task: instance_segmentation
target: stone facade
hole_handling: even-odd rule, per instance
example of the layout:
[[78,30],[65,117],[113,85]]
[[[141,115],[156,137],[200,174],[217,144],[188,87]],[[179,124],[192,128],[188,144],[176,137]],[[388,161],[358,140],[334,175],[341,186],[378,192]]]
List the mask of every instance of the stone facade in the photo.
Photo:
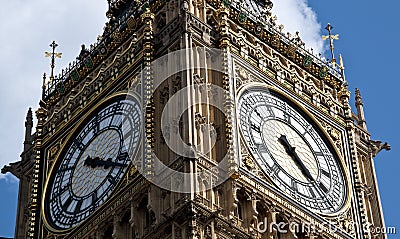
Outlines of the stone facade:
[[[304,44],[297,35],[283,34],[271,13],[272,4],[268,1],[241,2],[235,1],[195,0],[143,1],[110,0],[109,20],[99,41],[88,48],[83,47],[79,58],[48,84],[44,85],[43,97],[36,112],[38,122],[34,134],[31,109],[27,115],[24,148],[20,161],[4,168],[2,173],[11,172],[20,179],[17,219],[15,238],[134,239],[139,238],[198,239],[241,238],[278,239],[305,238],[309,239],[332,238],[387,238],[384,234],[371,235],[363,225],[383,227],[384,223],[374,167],[374,157],[383,149],[391,149],[388,145],[371,139],[366,124],[360,92],[356,90],[356,113],[349,104],[350,95],[343,73],[343,68],[334,63],[324,62],[305,50]],[[278,190],[262,172],[246,147],[237,127],[236,105],[240,89],[253,85],[263,85],[282,93],[308,111],[326,134],[344,164],[349,185],[348,201],[336,215],[321,215],[306,208]],[[57,164],[71,130],[86,113],[97,106],[101,100],[132,89],[146,103],[143,142],[136,157],[145,163],[143,172],[131,166],[111,197],[79,225],[63,231],[55,230],[46,221],[44,188],[53,171],[52,166]],[[184,87],[193,87],[193,98],[195,102],[205,89],[195,86],[201,83],[216,85],[226,90],[224,109],[225,116],[209,105],[195,105],[165,129],[160,128],[162,109],[172,96]],[[211,189],[186,193],[172,192],[158,187],[146,180],[154,175],[153,151],[168,166],[182,172],[197,173],[198,177],[190,179],[199,187]],[[152,72],[146,68],[154,60],[178,49],[188,49],[193,60],[188,62],[190,70],[173,75],[156,89]],[[173,139],[180,135],[187,144],[199,145],[212,135],[203,132],[205,123],[211,125],[216,138],[215,147],[206,155],[182,157],[171,151],[165,142],[167,137]],[[208,60],[201,47],[216,48],[231,53],[221,60],[224,73],[209,72],[200,69]],[[258,231],[258,224],[266,219],[270,223],[292,225],[314,225],[317,230],[306,229],[298,232],[282,234],[276,227],[264,233]],[[227,155],[229,179],[214,187],[207,186],[219,173],[201,174],[216,165],[221,155]],[[334,233],[325,229],[329,222],[340,229]],[[214,97],[211,91],[208,101]]]

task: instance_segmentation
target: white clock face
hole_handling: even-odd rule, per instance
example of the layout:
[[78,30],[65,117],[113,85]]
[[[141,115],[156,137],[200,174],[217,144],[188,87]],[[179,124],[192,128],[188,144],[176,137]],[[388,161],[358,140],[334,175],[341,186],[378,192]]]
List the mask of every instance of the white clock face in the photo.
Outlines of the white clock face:
[[293,107],[284,99],[271,93],[263,88],[254,88],[244,92],[240,98],[238,106],[238,110],[241,132],[251,154],[263,171],[280,189],[288,194],[302,205],[321,213],[327,214],[334,213],[341,209],[346,201],[347,189],[342,168],[336,155],[328,145],[328,141],[321,132],[309,118]]
[[113,100],[100,107],[100,109],[91,114],[85,124],[83,124],[68,143],[60,157],[51,179],[48,184],[48,192],[46,196],[45,208],[48,221],[53,228],[61,230],[72,228],[84,220],[98,207],[105,202],[112,193],[117,184],[124,175],[130,161],[130,156],[136,151],[140,137],[141,110],[137,101],[131,98]]

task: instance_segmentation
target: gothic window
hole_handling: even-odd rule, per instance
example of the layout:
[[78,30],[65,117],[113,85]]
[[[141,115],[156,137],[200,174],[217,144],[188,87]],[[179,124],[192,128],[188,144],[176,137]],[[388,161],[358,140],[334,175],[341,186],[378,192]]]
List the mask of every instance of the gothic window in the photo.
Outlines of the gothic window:
[[212,199],[212,194],[213,190],[211,189],[209,189],[208,182],[205,180],[199,179],[199,190],[200,190],[199,194],[202,204],[204,204],[206,206],[211,207]]
[[261,239],[266,239],[268,235],[268,226],[267,209],[259,202],[258,201],[256,206],[257,216],[257,221],[252,225],[257,228],[259,224],[260,223],[264,223],[260,225],[260,229],[263,230],[267,230],[261,235]]
[[138,212],[141,218],[145,219],[142,223],[141,227],[143,228],[143,229],[148,227],[151,223],[150,224],[151,218],[151,216],[149,211],[147,207],[148,203],[148,199],[147,196],[143,198],[139,204],[138,208]]
[[244,190],[239,190],[237,193],[237,200],[238,198],[237,207],[237,216],[239,220],[243,221],[244,224],[247,224],[246,221],[248,219],[247,217],[248,205],[249,207],[248,203]]
[[[291,224],[291,223],[281,215],[278,215],[277,218],[277,224],[284,222],[286,227],[280,228],[284,230],[276,230],[277,239],[305,239],[306,233],[304,232],[302,232],[302,228],[300,224],[299,223],[297,227],[292,225]],[[294,230],[294,232],[290,231],[293,230]],[[291,225],[290,227],[289,229],[289,225]]]
[[170,209],[171,192],[165,191],[164,192],[163,190],[161,199],[162,211],[164,212]]
[[201,187],[201,194],[203,198],[207,199],[207,182],[204,180],[202,180]]
[[122,218],[120,225],[121,234],[120,232],[120,234],[125,236],[125,235],[127,236],[123,238],[126,239],[132,239],[131,227],[129,222],[130,218],[130,213],[131,212],[127,211]]
[[217,189],[215,188],[211,189],[213,190],[214,197],[213,208],[215,210],[219,208],[220,206],[219,207],[220,196]]
[[113,239],[112,236],[113,232],[113,228],[111,224],[106,230],[104,234],[103,239]]
[[216,188],[216,192],[215,194],[216,200],[215,204],[220,208],[224,209],[225,208],[224,201],[225,203],[223,196],[224,196],[223,191],[223,189],[221,188],[217,189]]
[[243,208],[242,203],[240,200],[237,204],[237,217],[241,220],[243,220]]

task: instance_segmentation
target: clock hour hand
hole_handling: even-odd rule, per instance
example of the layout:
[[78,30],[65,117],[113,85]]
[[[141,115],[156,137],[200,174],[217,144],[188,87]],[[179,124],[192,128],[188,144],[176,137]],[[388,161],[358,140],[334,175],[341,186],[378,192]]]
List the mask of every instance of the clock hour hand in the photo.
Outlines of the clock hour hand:
[[128,164],[116,163],[118,162],[113,162],[111,158],[110,158],[106,160],[102,160],[98,157],[90,158],[92,157],[88,156],[87,157],[84,162],[85,167],[86,166],[89,166],[93,168],[104,166],[104,169],[108,169],[110,167],[126,167],[127,165]]
[[299,167],[302,172],[306,177],[312,181],[315,181],[313,177],[310,172],[304,164],[300,158],[297,154],[294,147],[291,146],[285,135],[281,135],[280,139],[279,137],[279,142],[284,146],[287,153],[293,158],[295,162]]

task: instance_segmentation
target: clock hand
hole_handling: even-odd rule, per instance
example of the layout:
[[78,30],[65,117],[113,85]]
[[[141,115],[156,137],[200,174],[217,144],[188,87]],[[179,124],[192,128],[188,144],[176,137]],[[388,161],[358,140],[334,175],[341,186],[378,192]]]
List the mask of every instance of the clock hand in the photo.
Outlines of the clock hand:
[[293,158],[295,162],[299,167],[302,172],[306,177],[312,181],[315,181],[313,177],[310,172],[304,164],[300,158],[297,154],[294,147],[291,146],[285,135],[280,135],[282,136],[278,139],[280,143],[284,146],[287,153]]
[[118,162],[113,162],[111,158],[110,158],[106,160],[102,160],[98,157],[92,158],[89,156],[85,159],[84,164],[85,166],[89,166],[93,168],[100,167],[98,166],[102,166],[105,168],[103,169],[108,169],[108,168],[113,166],[116,167],[126,167],[127,165],[128,164],[116,163]]
[[96,168],[98,165],[96,158],[93,158],[93,159],[89,156],[88,155],[84,162],[84,166],[89,166],[93,168]]
[[111,166],[118,167],[126,167],[127,165],[128,164],[116,163],[118,162],[113,162],[111,158],[109,158],[105,161],[101,161],[104,167],[104,169],[106,169]]

